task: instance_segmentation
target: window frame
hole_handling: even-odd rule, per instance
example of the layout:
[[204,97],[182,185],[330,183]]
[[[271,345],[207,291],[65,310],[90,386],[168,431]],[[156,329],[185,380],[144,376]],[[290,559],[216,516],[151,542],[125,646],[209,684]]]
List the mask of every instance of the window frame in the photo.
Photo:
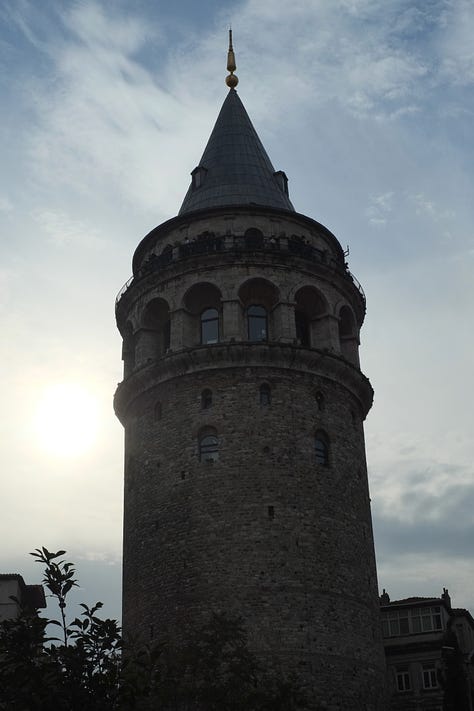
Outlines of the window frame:
[[259,388],[259,403],[261,407],[269,407],[271,404],[271,389],[268,383],[262,383]]
[[437,671],[435,663],[431,661],[422,663],[422,675],[423,689],[426,690],[438,689],[439,685],[437,675]]
[[410,671],[408,665],[403,665],[395,668],[395,674],[396,688],[398,693],[404,693],[412,690],[411,679]]
[[443,627],[441,610],[441,606],[428,606],[424,607],[409,608],[387,611],[382,618],[382,633],[384,638],[418,634],[423,634],[442,631]]
[[211,408],[213,403],[213,394],[211,389],[207,388],[205,388],[201,393],[201,409],[204,410]]
[[317,430],[314,435],[313,443],[316,461],[316,464],[320,466],[329,466],[329,439],[326,433],[322,430]]
[[[268,311],[262,304],[252,304],[246,308],[247,326],[247,334],[249,342],[264,342],[268,341]],[[264,324],[264,336],[256,338],[252,337],[253,327],[259,322]],[[257,309],[264,313],[251,313]],[[257,327],[258,330],[261,327]]]
[[[219,343],[220,332],[219,315],[218,309],[214,307],[208,307],[200,312],[200,341],[201,345],[211,345]],[[215,338],[210,338],[204,339],[204,331],[206,326],[211,324],[215,325]],[[204,315],[211,313],[213,313],[212,317]]]
[[213,463],[219,460],[219,446],[217,434],[207,431],[200,436],[198,441],[199,447],[199,461],[203,463]]
[[300,308],[295,308],[295,327],[296,337],[302,347],[311,348],[311,331],[310,320],[306,312]]

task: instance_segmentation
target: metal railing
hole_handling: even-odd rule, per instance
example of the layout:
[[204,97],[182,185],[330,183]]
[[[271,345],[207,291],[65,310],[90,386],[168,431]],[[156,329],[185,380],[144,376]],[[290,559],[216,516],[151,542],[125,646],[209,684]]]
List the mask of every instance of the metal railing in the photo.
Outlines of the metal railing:
[[130,277],[117,294],[116,300],[117,304],[133,282],[141,279],[174,263],[197,256],[231,251],[244,252],[251,252],[262,251],[287,256],[295,256],[314,263],[327,265],[345,276],[349,277],[361,296],[365,306],[365,294],[358,280],[348,269],[346,264],[342,267],[325,251],[313,246],[303,238],[298,236],[286,237],[267,237],[255,235],[249,236],[237,236],[233,235],[219,236],[208,235],[185,241],[174,246],[168,245],[160,255],[150,255],[136,275]]

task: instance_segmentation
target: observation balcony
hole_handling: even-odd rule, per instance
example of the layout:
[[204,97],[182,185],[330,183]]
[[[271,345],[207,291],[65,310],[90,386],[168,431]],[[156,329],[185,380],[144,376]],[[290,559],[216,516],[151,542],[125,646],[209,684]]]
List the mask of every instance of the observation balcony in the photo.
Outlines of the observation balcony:
[[296,257],[313,264],[324,265],[345,277],[349,278],[359,293],[365,310],[366,301],[364,292],[359,282],[348,269],[346,262],[342,265],[326,250],[318,249],[302,237],[295,235],[288,237],[267,237],[263,235],[228,235],[216,236],[209,233],[205,233],[191,240],[185,240],[172,246],[168,245],[159,255],[153,254],[148,257],[136,274],[129,278],[120,290],[116,298],[116,306],[131,285],[155,272],[159,272],[176,263],[199,256],[230,252],[235,253],[256,253],[261,252],[274,255],[284,260]]

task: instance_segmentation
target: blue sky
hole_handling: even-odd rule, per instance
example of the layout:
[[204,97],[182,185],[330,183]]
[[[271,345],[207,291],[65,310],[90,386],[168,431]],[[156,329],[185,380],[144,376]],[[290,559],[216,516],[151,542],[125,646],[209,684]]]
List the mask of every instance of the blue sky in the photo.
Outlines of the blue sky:
[[[85,601],[106,600],[108,614],[119,615],[123,439],[110,402],[121,376],[120,339],[114,323],[113,298],[130,274],[133,249],[152,227],[176,214],[225,96],[226,32],[232,22],[240,83],[238,91],[274,164],[289,176],[291,198],[297,210],[325,224],[350,251],[349,266],[366,290],[368,309],[362,336],[361,362],[375,389],[375,403],[365,425],[380,585],[393,597],[436,594],[448,586],[456,605],[474,608],[472,552],[474,498],[472,424],[474,205],[473,197],[474,5],[466,0],[293,0],[247,0],[243,2],[117,2],[3,0],[0,9],[0,88],[2,96],[0,211],[0,314],[3,336],[0,346],[2,402],[0,417],[3,541],[0,571],[22,572],[31,583],[38,574],[25,554],[39,545],[66,549],[77,563]],[[58,383],[77,383],[94,399],[98,428],[93,446],[68,457],[41,441],[35,422],[44,391]]]

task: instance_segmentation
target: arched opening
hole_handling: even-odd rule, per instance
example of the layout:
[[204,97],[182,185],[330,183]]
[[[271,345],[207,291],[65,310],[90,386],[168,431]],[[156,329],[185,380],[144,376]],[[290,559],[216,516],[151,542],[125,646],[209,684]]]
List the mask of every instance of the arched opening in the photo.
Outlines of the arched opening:
[[211,407],[212,405],[213,397],[212,392],[210,389],[206,389],[202,391],[201,396],[201,408],[203,409],[207,409]]
[[267,383],[263,383],[259,389],[259,401],[261,406],[265,407],[271,405],[271,391],[270,387]]
[[262,249],[264,246],[264,235],[259,229],[255,228],[248,228],[244,234],[245,242],[247,249]]
[[295,323],[296,337],[301,346],[305,347],[328,348],[330,337],[329,338],[328,310],[326,301],[319,291],[311,286],[304,286],[297,291],[295,295]]
[[323,394],[320,391],[316,392],[315,397],[316,402],[318,411],[322,412],[325,408],[325,399]]
[[183,345],[190,346],[198,343],[211,345],[219,342],[222,323],[222,315],[221,292],[215,285],[207,282],[203,282],[192,285],[183,298],[184,320]]
[[272,319],[273,310],[279,300],[279,291],[272,283],[264,279],[257,278],[249,280],[240,286],[239,295],[245,317],[245,322],[246,338],[250,341],[265,341],[276,336],[273,326]]
[[321,430],[317,430],[315,434],[314,442],[315,454],[316,463],[323,466],[329,466],[329,440],[327,434]]
[[163,298],[157,298],[151,300],[146,306],[143,313],[141,328],[138,335],[137,350],[137,359],[139,365],[161,357],[166,353],[170,346],[171,325],[170,318],[170,312],[168,303]]
[[354,365],[359,366],[358,345],[358,335],[356,323],[354,315],[350,307],[344,304],[339,311],[339,335],[341,355]]
[[205,427],[200,433],[198,438],[199,456],[200,461],[210,463],[217,461],[219,457],[217,431],[211,427]]

